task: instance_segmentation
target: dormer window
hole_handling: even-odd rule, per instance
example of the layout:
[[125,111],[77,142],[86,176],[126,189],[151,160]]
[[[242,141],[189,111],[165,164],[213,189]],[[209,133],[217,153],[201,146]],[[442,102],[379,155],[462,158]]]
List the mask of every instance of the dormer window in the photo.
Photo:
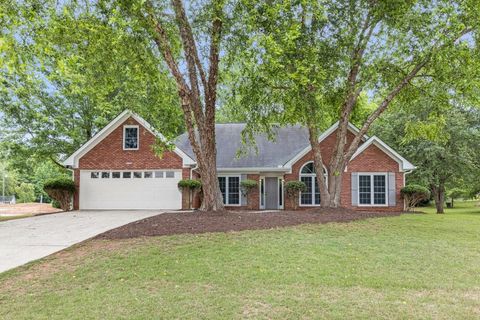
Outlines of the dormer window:
[[123,149],[126,150],[138,150],[139,144],[139,126],[137,125],[125,125],[123,128]]

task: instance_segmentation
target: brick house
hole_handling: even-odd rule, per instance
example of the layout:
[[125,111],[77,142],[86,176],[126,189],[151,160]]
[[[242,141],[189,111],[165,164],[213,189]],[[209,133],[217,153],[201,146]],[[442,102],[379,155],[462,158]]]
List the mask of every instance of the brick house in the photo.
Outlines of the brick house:
[[[186,134],[179,136],[175,141],[175,148],[163,152],[160,157],[155,154],[152,147],[156,139],[165,139],[139,116],[127,110],[122,113],[65,161],[64,165],[73,171],[77,190],[74,196],[74,209],[177,209],[186,208],[188,202],[187,193],[182,193],[177,186],[179,179],[197,178],[195,157]],[[299,209],[319,206],[320,198],[307,129],[300,126],[289,126],[274,128],[275,136],[273,141],[262,135],[255,136],[255,148],[243,146],[241,135],[245,124],[216,124],[217,152],[217,171],[224,202],[227,208],[257,209],[292,209],[291,200],[285,197],[284,182],[299,180],[307,184],[307,191],[300,194]],[[405,174],[416,168],[378,138],[364,136],[363,141],[344,172],[341,199],[341,206],[358,210],[399,211],[404,210],[399,191],[405,184]],[[325,161],[330,161],[338,124],[334,124],[322,134],[319,141]],[[246,195],[242,193],[240,182],[246,179],[257,181],[257,188]],[[349,125],[349,140],[359,131],[353,125]],[[194,206],[198,206],[199,200],[195,199]]]

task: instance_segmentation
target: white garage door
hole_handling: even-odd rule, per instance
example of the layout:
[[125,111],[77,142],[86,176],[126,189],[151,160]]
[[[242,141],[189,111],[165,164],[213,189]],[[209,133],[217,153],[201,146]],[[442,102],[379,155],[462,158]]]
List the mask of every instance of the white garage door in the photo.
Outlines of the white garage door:
[[181,180],[182,175],[181,171],[163,170],[158,170],[115,171],[88,171],[82,170],[80,173],[80,209],[181,209],[181,193],[177,186],[179,180]]

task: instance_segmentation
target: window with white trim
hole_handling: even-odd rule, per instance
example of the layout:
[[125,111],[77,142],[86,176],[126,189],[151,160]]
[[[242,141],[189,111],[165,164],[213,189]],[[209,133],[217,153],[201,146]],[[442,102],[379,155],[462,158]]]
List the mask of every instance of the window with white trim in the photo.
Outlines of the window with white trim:
[[151,171],[145,171],[144,174],[144,178],[152,178],[153,176],[153,172]]
[[142,178],[142,172],[136,171],[134,172],[133,173],[133,177],[136,178]]
[[387,175],[383,173],[377,174],[379,173],[360,173],[358,179],[358,193],[359,205],[387,205]]
[[139,145],[139,126],[137,125],[125,125],[123,128],[123,146],[124,150],[137,150]]
[[224,205],[240,205],[240,176],[223,176],[218,178],[219,184],[222,195]]
[[[320,205],[320,192],[318,184],[316,177],[317,177],[315,167],[313,162],[309,162],[304,165],[300,171],[300,181],[304,182],[307,188],[306,192],[301,192],[300,197],[300,204],[303,205],[312,205],[310,206]],[[323,172],[325,180],[327,180],[327,173],[324,167]]]

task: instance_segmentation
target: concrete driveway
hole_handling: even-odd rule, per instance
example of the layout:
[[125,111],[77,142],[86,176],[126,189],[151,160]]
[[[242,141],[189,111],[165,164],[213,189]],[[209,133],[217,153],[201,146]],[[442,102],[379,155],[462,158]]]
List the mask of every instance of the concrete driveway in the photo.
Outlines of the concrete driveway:
[[134,211],[76,211],[65,213],[60,213],[8,221],[0,222],[0,272],[22,265],[26,263],[46,256],[69,247],[75,244],[90,238],[96,235],[131,222],[163,213],[159,211]]

